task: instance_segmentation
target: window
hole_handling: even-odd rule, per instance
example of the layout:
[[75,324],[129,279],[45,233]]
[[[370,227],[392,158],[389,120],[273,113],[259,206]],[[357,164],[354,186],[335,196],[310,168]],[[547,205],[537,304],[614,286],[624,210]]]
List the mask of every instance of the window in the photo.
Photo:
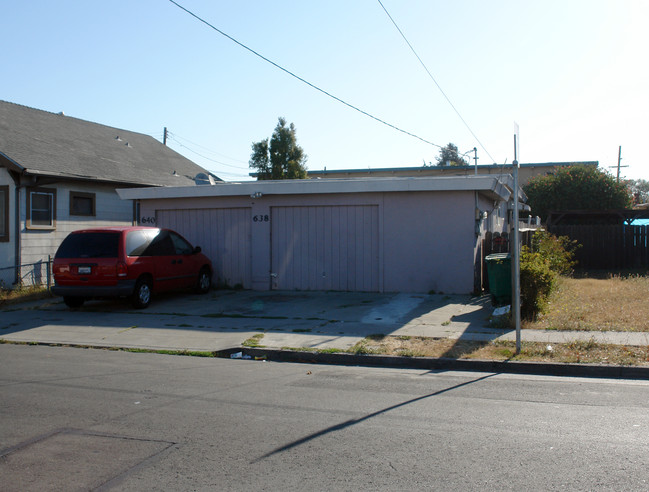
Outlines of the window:
[[29,188],[27,191],[27,210],[28,214],[27,221],[27,228],[32,229],[54,229],[56,225],[56,190],[44,188]]
[[96,216],[95,199],[95,193],[87,193],[72,191],[70,191],[70,216]]
[[183,238],[174,232],[170,232],[171,239],[174,245],[176,254],[188,255],[192,254],[193,250],[192,246]]
[[0,242],[9,242],[9,186],[0,186]]

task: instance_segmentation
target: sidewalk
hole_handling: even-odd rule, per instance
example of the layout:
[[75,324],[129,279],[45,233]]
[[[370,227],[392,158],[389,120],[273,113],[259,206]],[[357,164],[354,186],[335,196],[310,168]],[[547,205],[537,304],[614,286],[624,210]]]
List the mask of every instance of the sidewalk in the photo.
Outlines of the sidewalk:
[[[181,351],[240,351],[244,341],[259,333],[265,334],[261,342],[266,350],[299,349],[348,349],[367,336],[374,334],[430,337],[477,341],[515,340],[515,331],[491,327],[489,320],[493,310],[489,296],[476,297],[451,295],[348,293],[332,292],[283,292],[215,291],[205,295],[172,295],[155,298],[147,310],[133,310],[126,301],[88,301],[80,310],[70,311],[58,297],[0,308],[0,341]],[[649,344],[649,334],[630,332],[579,332],[522,330],[522,340],[549,343],[564,343],[576,340],[593,340],[599,343],[642,346]]]

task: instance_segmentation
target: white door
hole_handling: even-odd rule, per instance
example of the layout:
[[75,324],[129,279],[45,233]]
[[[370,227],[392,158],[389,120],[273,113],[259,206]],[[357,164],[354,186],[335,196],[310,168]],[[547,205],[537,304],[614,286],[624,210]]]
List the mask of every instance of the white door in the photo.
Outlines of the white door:
[[271,207],[271,257],[272,289],[287,290],[379,291],[381,285],[379,277],[379,232],[378,205],[361,205],[357,206],[327,206]]
[[160,210],[156,210],[156,223],[158,227],[170,228],[178,232],[195,246],[200,246],[203,252],[211,259],[214,269],[213,281],[222,286],[251,288],[251,208],[224,208],[218,209]]

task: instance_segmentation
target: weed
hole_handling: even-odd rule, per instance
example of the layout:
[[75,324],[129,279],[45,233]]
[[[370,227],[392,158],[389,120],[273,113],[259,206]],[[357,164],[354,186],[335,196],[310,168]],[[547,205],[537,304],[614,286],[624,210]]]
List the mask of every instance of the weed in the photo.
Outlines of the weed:
[[366,337],[367,340],[375,341],[379,341],[383,340],[386,336],[385,334],[371,334]]
[[451,320],[447,320],[441,323],[443,324],[440,325],[444,326],[447,326],[451,324]]
[[263,348],[264,346],[259,343],[264,336],[266,336],[262,333],[259,333],[246,340],[242,343],[243,346],[252,348],[255,347],[259,348]]

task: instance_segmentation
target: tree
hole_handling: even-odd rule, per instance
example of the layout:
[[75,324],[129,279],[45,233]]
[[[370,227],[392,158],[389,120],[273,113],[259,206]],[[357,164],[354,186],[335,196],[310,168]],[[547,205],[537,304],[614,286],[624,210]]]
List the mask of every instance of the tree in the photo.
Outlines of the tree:
[[649,201],[649,181],[642,179],[637,179],[633,180],[628,180],[627,185],[633,197],[633,204],[648,203]]
[[277,125],[270,139],[266,139],[252,144],[252,151],[249,166],[256,170],[258,180],[303,179],[307,177],[307,169],[305,165],[307,157],[302,148],[297,144],[295,127],[293,123],[287,127],[285,118],[279,117]]
[[629,192],[625,184],[618,181],[608,173],[593,166],[576,165],[557,169],[554,174],[533,177],[523,189],[527,196],[533,214],[540,216],[544,222],[550,211],[586,210],[598,211],[628,208],[631,204]]
[[458,155],[458,150],[457,146],[450,142],[447,146],[440,149],[440,154],[437,158],[437,166],[465,166],[469,165],[467,161],[462,156]]

